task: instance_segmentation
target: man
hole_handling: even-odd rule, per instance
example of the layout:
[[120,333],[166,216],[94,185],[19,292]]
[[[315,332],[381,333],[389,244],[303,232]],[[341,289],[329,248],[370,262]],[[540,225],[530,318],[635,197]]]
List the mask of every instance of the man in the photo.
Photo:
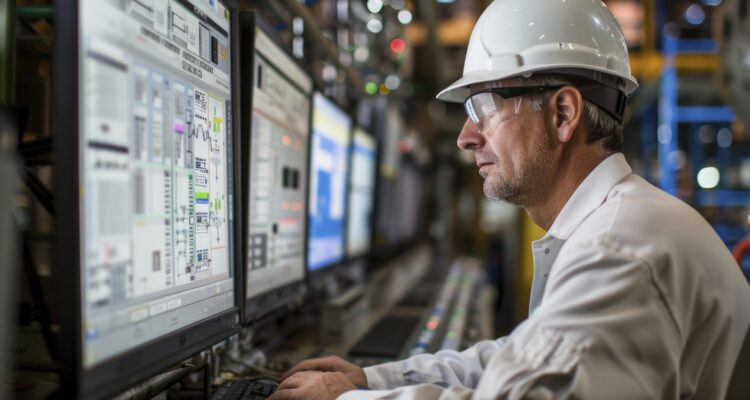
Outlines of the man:
[[487,196],[520,205],[548,234],[533,244],[534,271],[529,318],[507,337],[478,343],[463,352],[445,351],[362,369],[336,357],[304,361],[288,372],[273,399],[522,399],[580,398],[589,399],[724,399],[750,323],[750,288],[727,249],[706,221],[690,207],[633,175],[622,153],[622,119],[626,96],[638,86],[630,73],[627,50],[619,26],[600,0],[495,0],[481,16],[471,36],[463,77],[437,96],[442,100],[463,102],[469,116],[458,139],[458,147],[474,152]]

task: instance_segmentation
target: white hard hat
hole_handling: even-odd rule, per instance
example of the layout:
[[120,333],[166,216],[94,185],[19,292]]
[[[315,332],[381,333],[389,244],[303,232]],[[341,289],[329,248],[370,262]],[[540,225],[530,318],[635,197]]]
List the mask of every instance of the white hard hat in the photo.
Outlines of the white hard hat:
[[463,77],[439,93],[437,99],[449,102],[463,102],[469,95],[471,85],[519,76],[527,76],[536,72],[572,72],[576,75],[587,74],[593,80],[609,80],[625,95],[632,93],[638,86],[637,81],[631,74],[627,47],[620,26],[602,1],[598,0],[494,0],[481,15],[472,32],[464,65]]

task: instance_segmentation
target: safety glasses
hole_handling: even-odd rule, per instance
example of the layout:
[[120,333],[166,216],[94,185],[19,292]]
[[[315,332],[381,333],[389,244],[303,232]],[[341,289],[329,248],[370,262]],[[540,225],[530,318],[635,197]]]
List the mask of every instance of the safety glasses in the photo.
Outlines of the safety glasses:
[[559,89],[565,85],[558,86],[536,86],[512,87],[490,88],[473,94],[465,100],[464,107],[467,114],[473,123],[478,126],[487,118],[497,118],[497,122],[502,122],[518,114],[521,103],[521,96]]

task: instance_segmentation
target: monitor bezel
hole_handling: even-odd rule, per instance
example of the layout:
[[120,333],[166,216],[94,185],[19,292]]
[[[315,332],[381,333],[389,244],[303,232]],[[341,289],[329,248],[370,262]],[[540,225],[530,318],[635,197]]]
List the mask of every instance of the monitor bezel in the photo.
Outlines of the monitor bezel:
[[[54,69],[58,78],[54,80],[56,126],[58,127],[54,165],[56,170],[55,191],[57,215],[57,260],[56,275],[59,310],[61,383],[60,394],[65,398],[95,399],[112,397],[238,332],[239,328],[238,304],[240,291],[236,268],[234,272],[235,307],[169,334],[145,343],[87,369],[83,365],[81,288],[79,185],[79,100],[79,68],[80,64],[79,31],[79,0],[60,0],[55,8]],[[240,156],[239,115],[238,13],[236,0],[221,0],[231,14],[232,57],[231,61],[232,87],[232,121],[233,159],[238,160]],[[237,240],[240,235],[241,208],[233,201],[234,220],[231,231],[233,236],[235,265],[239,255]],[[239,162],[233,161],[232,197],[239,198],[241,177]]]
[[[242,199],[241,205],[243,210],[242,227],[243,239],[240,245],[242,254],[241,277],[242,286],[241,299],[243,325],[249,325],[264,317],[297,301],[301,301],[307,293],[307,257],[308,221],[309,169],[303,178],[306,183],[303,205],[303,275],[300,279],[255,296],[250,299],[246,298],[248,255],[247,231],[249,224],[249,195],[252,188],[247,176],[243,176]],[[292,61],[314,82],[307,69],[296,59],[290,55],[266,21],[254,9],[240,12],[240,44],[244,50],[250,43],[252,51],[242,51],[240,67],[241,93],[241,103],[244,110],[248,104],[252,108],[254,92],[254,77],[256,28],[262,30],[285,54],[289,55]],[[250,170],[250,149],[252,145],[252,112],[242,112],[240,117],[243,142],[241,148],[242,172]],[[309,134],[305,151],[305,165],[309,168],[310,144],[312,136],[312,96],[314,89],[306,94],[310,108],[307,124]]]
[[345,249],[345,258],[348,263],[352,263],[360,261],[365,261],[368,265],[371,261],[371,255],[374,243],[375,225],[374,226],[377,202],[379,169],[378,169],[380,158],[380,141],[370,130],[359,124],[354,124],[352,130],[350,143],[348,167],[349,177],[347,181],[347,194],[350,195],[352,188],[352,169],[354,157],[354,152],[353,148],[355,140],[355,134],[358,129],[375,142],[375,146],[374,150],[375,155],[373,160],[375,167],[373,170],[372,211],[369,218],[369,242],[366,250],[355,254],[350,254],[348,249],[350,239],[349,235],[349,225],[351,213],[351,202],[347,199],[346,215],[345,219],[346,223],[346,231],[344,243]]
[[[330,274],[338,275],[338,271],[343,269],[351,261],[347,256],[346,248],[347,244],[347,237],[349,197],[350,153],[350,148],[353,138],[353,132],[356,122],[355,117],[350,109],[343,107],[336,101],[319,90],[314,90],[312,95],[311,130],[310,142],[308,148],[308,178],[306,203],[308,226],[306,230],[306,248],[305,246],[306,269],[309,281],[311,286],[316,286],[312,283]],[[345,197],[342,239],[342,254],[340,258],[334,261],[319,266],[315,269],[311,270],[309,264],[309,238],[310,234],[309,223],[309,209],[311,190],[310,180],[312,168],[313,137],[314,133],[313,118],[315,109],[314,104],[314,99],[316,93],[336,107],[349,117],[350,121],[350,127],[348,132],[349,144],[347,147],[347,172],[345,180]]]

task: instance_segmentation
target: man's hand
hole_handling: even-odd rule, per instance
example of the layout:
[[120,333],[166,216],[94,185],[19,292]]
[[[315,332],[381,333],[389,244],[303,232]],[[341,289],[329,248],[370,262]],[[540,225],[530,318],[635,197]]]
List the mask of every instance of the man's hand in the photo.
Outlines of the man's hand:
[[334,400],[343,393],[357,389],[343,372],[338,372],[301,371],[285,379],[278,387],[276,391],[268,400],[295,400],[299,399],[310,400]]
[[352,384],[367,387],[367,378],[362,368],[339,357],[335,356],[327,357],[312,359],[301,362],[288,371],[282,376],[281,381],[285,380],[298,372],[305,371],[335,372],[339,372],[344,374]]

